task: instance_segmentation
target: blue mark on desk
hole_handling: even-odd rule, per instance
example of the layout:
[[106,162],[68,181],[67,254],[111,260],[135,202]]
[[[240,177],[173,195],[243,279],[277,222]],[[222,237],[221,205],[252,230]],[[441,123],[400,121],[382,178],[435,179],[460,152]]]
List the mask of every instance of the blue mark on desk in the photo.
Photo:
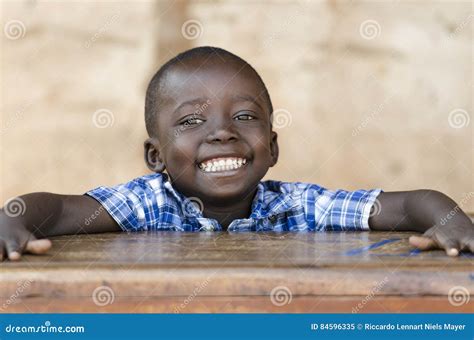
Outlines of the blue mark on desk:
[[461,257],[474,258],[474,253],[472,253],[465,251],[467,252],[462,252],[458,255]]
[[358,248],[350,250],[345,253],[346,256],[353,256],[361,254],[370,250],[378,248],[386,244],[387,244],[395,242],[402,240],[399,238],[392,238],[394,239],[389,239],[383,240],[361,248]]
[[[390,239],[386,239],[372,244],[364,247],[352,249],[344,253],[344,255],[349,256],[354,256],[362,254],[374,249],[380,248],[386,244],[396,242],[402,240],[399,238],[394,238]],[[370,254],[368,255],[383,256],[407,257],[415,256],[419,255],[423,251],[417,248],[416,248],[406,253],[393,254],[387,253],[382,253]],[[474,253],[466,252],[461,252],[458,257],[474,258]]]
[[407,253],[395,254],[386,254],[384,253],[381,254],[379,253],[373,255],[380,256],[388,256],[405,257],[416,256],[420,254],[422,251],[419,249],[414,249]]

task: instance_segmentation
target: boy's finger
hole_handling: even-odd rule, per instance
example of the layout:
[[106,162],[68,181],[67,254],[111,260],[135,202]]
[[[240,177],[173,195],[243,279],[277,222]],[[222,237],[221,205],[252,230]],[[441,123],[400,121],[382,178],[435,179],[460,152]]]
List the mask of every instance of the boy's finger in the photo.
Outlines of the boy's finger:
[[12,252],[8,252],[8,259],[12,261],[16,261],[20,259],[21,258],[21,254],[17,251],[10,251]]
[[459,252],[459,247],[460,249],[458,242],[451,240],[444,240],[441,245],[445,250],[448,256],[458,256]]
[[37,240],[32,240],[28,241],[25,250],[26,251],[33,254],[41,254],[45,253],[51,248],[52,244],[50,240],[48,239],[41,239]]
[[422,250],[428,250],[433,249],[438,247],[436,241],[430,238],[422,236],[411,236],[409,239],[409,243],[413,246],[414,246]]
[[21,248],[19,244],[15,241],[10,241],[6,243],[6,248],[9,260],[15,261],[20,259],[21,255]]
[[454,257],[459,255],[459,250],[457,248],[450,246],[447,248],[446,249],[445,247],[446,253],[448,256],[452,256]]
[[458,240],[450,238],[445,232],[441,232],[437,234],[438,243],[440,244],[441,248],[445,249],[447,255],[450,256],[458,256],[460,248],[460,244],[459,244]]

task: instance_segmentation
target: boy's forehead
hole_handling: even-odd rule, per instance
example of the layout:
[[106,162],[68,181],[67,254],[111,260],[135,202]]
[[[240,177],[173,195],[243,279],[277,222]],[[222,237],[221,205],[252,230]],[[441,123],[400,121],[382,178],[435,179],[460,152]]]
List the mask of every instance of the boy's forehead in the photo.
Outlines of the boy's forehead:
[[211,100],[221,100],[232,97],[236,95],[245,95],[257,98],[261,94],[263,89],[256,75],[245,65],[232,62],[213,61],[205,63],[189,63],[175,67],[167,72],[160,90],[164,106],[169,106],[178,105],[183,102],[197,98],[208,98]]

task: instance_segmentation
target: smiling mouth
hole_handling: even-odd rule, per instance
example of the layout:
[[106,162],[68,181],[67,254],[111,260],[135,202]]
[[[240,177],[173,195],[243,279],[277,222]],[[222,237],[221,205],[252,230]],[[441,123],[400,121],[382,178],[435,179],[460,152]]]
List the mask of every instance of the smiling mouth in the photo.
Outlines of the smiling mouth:
[[206,161],[199,163],[198,166],[203,172],[210,173],[223,172],[228,171],[237,170],[245,166],[249,162],[245,158],[233,157],[226,157],[224,158],[218,158],[210,159]]

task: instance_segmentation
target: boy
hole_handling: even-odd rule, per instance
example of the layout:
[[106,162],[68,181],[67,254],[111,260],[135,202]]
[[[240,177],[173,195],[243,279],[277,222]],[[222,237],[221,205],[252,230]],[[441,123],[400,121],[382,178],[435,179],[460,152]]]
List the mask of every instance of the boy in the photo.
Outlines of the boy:
[[[199,231],[203,230],[254,231],[394,230],[423,232],[423,236],[412,236],[409,243],[421,249],[442,248],[451,256],[456,256],[462,250],[474,252],[474,227],[469,217],[447,195],[431,190],[420,190],[405,192],[384,192],[380,189],[355,191],[329,190],[314,184],[277,182],[273,181],[260,182],[269,168],[277,164],[278,154],[277,134],[272,130],[272,103],[266,87],[259,75],[247,62],[223,49],[210,47],[199,47],[184,52],[164,64],[151,80],[146,94],[145,115],[146,126],[149,137],[144,143],[146,163],[153,173],[113,187],[100,187],[81,195],[60,195],[48,193],[31,193],[7,202],[0,214],[0,253],[11,260],[18,260],[23,252],[38,254],[46,252],[52,243],[44,237],[66,234],[150,230]],[[24,214],[14,214],[9,207],[17,199],[26,206]]]

